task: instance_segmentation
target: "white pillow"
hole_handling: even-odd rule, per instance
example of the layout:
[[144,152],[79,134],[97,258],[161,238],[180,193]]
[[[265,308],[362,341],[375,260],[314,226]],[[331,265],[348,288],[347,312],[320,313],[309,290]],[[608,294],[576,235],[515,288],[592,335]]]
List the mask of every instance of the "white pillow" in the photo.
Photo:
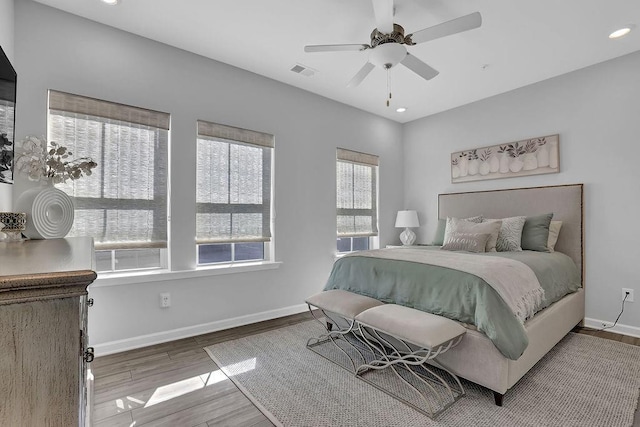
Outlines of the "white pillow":
[[562,224],[562,221],[551,221],[549,228],[549,233],[547,245],[549,252],[554,252],[554,250]]
[[[522,233],[526,218],[525,216],[517,216],[515,217],[501,218],[502,224],[498,236],[496,244],[496,250],[501,252],[514,251],[522,251],[521,245]],[[500,220],[494,219],[484,219],[483,222],[494,222]]]
[[488,252],[495,252],[498,235],[502,223],[501,219],[493,222],[479,223],[470,222],[464,219],[454,218],[448,217],[447,220],[444,239],[445,242],[451,240],[451,234],[454,233],[479,234],[490,234],[490,235],[487,241],[485,251]]
[[465,251],[478,253],[479,252],[485,252],[486,248],[486,243],[490,236],[491,235],[486,233],[482,234],[458,233],[449,233],[449,240],[445,240],[441,250],[458,251]]

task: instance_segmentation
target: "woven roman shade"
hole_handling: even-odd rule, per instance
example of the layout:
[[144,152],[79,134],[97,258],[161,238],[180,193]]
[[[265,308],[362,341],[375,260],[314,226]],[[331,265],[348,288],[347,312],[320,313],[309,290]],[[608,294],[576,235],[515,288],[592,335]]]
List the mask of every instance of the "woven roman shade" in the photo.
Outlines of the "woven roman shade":
[[14,126],[15,104],[14,102],[2,99],[0,99],[0,134],[6,134],[9,141],[13,143],[14,137]]
[[126,105],[62,92],[51,90],[49,92],[49,109],[84,115],[99,117],[104,119],[142,125],[148,127],[169,130],[170,122],[170,114]]
[[198,121],[197,153],[196,216],[196,242],[200,244],[246,242],[266,242],[271,240],[271,170],[274,135],[202,121]]
[[4,142],[0,148],[0,183],[12,183],[12,172],[11,168],[12,164],[12,159],[14,135],[14,124],[15,104],[9,100],[0,99],[0,135],[5,135],[7,142],[5,146]]
[[93,236],[97,250],[120,249],[163,248],[167,247],[167,232],[168,132],[170,120],[170,114],[49,90],[49,139],[67,147],[73,153],[72,158],[90,157],[99,164],[92,175],[56,186],[74,198],[75,220],[69,236]]
[[377,169],[379,161],[377,156],[369,154],[338,148],[336,165],[337,177],[337,237],[356,237],[377,236],[378,232],[377,225]]

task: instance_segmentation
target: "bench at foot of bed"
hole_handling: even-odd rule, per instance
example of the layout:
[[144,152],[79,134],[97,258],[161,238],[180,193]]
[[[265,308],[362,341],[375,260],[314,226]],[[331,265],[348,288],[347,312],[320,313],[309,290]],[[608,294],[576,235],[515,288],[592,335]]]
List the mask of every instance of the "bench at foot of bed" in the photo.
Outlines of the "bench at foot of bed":
[[[362,346],[355,345],[349,338],[355,324],[355,317],[362,312],[370,308],[382,305],[381,301],[365,296],[342,290],[328,290],[311,296],[306,300],[309,309],[314,318],[320,322],[326,330],[326,334],[314,338],[310,338],[307,342],[307,348],[348,370],[355,372],[357,366],[367,360],[362,353]],[[325,353],[318,351],[318,347],[328,342],[331,341],[340,352],[348,361],[346,366],[335,358],[329,356]],[[314,309],[320,310],[324,317],[324,321],[316,315]]]
[[[387,304],[368,309],[356,316],[357,332],[375,355],[376,359],[359,366],[356,372],[357,376],[395,398],[434,418],[465,394],[464,389],[457,376],[437,361],[437,357],[456,345],[461,341],[466,331],[464,327],[452,320],[408,307],[392,304]],[[375,377],[376,371],[384,371],[396,374],[383,380]],[[433,369],[426,361],[438,367]]]

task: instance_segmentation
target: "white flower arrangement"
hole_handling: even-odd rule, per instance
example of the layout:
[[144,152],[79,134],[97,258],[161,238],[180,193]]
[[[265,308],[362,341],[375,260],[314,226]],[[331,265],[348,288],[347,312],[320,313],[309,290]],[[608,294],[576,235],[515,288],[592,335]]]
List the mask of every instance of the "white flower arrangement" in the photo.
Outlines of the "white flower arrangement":
[[76,159],[70,159],[72,153],[65,147],[53,141],[47,144],[46,139],[42,137],[31,136],[27,136],[22,142],[16,153],[14,165],[14,170],[27,176],[30,181],[50,181],[55,184],[65,182],[69,179],[74,180],[78,179],[86,175],[88,176],[92,174],[92,169],[98,166],[91,157],[84,157]]

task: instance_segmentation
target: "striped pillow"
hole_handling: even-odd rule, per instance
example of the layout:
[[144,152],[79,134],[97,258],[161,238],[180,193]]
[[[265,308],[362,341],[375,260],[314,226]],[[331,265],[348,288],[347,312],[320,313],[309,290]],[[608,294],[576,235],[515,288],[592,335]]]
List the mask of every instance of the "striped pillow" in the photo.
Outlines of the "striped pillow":
[[490,222],[501,221],[501,224],[496,244],[496,250],[500,252],[517,251],[522,251],[521,242],[523,228],[526,220],[526,216],[518,216],[499,219],[485,219],[484,222]]

